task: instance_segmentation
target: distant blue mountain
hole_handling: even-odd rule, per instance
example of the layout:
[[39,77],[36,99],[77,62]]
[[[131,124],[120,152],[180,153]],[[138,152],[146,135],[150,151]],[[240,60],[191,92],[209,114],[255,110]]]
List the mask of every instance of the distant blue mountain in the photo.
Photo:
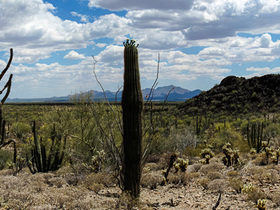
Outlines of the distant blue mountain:
[[[142,90],[143,96],[144,99],[150,95],[150,97],[151,97],[153,101],[164,101],[167,96],[167,101],[184,101],[197,95],[202,91],[198,89],[197,89],[193,91],[176,86],[171,85],[169,86],[159,87],[152,91],[151,96],[150,94],[151,90],[152,89],[148,88]],[[70,96],[57,97],[45,98],[23,99],[18,98],[12,99],[8,98],[6,102],[11,103],[18,103],[39,102],[68,102],[72,99],[72,95],[68,95]],[[108,91],[109,90],[105,91],[106,96],[109,101],[116,101],[114,100],[120,101],[122,95],[122,91],[121,91],[116,94],[116,92]],[[85,92],[93,95],[93,99],[97,101],[104,100],[104,93],[99,91],[92,90],[87,92]]]

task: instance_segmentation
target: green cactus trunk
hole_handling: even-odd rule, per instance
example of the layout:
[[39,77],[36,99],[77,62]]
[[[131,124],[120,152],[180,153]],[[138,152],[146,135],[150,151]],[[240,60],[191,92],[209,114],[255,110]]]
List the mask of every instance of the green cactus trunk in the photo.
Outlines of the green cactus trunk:
[[123,122],[123,137],[124,159],[123,176],[124,174],[124,190],[130,194],[134,198],[138,198],[140,195],[141,163],[142,149],[143,111],[143,99],[140,82],[140,77],[138,59],[138,53],[137,46],[134,45],[134,41],[126,42],[124,50],[124,84],[122,98]]

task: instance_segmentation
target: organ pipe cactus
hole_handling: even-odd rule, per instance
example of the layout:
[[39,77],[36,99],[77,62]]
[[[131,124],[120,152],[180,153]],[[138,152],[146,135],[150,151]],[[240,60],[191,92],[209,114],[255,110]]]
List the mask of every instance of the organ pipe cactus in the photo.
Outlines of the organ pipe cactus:
[[136,45],[134,40],[127,40],[124,44],[124,83],[122,97],[123,125],[123,138],[124,160],[123,167],[124,187],[124,191],[128,192],[133,198],[138,198],[140,195],[141,163],[142,153],[142,142],[143,120],[143,99],[140,82],[140,78],[138,58],[138,51],[137,49],[138,45]]
[[39,140],[38,137],[36,130],[36,125],[34,120],[33,124],[33,128],[32,129],[34,137],[34,144],[32,149],[31,150],[31,156],[30,160],[27,154],[26,156],[27,164],[29,169],[32,174],[34,174],[38,172],[43,172],[54,171],[59,169],[62,163],[64,157],[64,153],[66,145],[66,139],[62,140],[62,139],[61,135],[58,135],[55,130],[55,126],[53,126],[53,129],[51,135],[51,145],[48,154],[45,146],[42,142],[42,139]]

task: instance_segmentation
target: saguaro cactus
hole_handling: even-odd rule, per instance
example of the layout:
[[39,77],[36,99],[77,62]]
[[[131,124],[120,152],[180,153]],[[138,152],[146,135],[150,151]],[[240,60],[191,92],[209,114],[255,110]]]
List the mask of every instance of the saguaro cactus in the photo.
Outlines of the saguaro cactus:
[[138,45],[135,45],[135,40],[127,40],[124,44],[124,83],[122,97],[123,123],[123,137],[124,159],[123,169],[124,183],[124,190],[130,194],[134,198],[138,198],[140,195],[141,163],[142,153],[142,145],[143,115],[143,99],[140,82],[140,77],[138,59],[138,51],[137,49]]

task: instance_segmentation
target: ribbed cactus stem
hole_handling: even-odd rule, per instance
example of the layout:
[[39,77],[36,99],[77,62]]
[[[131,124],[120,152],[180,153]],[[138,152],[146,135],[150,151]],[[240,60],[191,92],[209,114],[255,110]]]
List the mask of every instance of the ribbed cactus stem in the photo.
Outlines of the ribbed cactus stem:
[[133,40],[129,41],[128,39],[124,46],[124,82],[122,98],[123,122],[123,131],[124,161],[124,169],[123,173],[124,177],[124,190],[128,192],[132,197],[137,198],[140,196],[141,163],[142,151],[142,136],[143,124],[142,120],[143,116],[143,99],[140,82],[140,77],[138,59],[138,51],[134,41]]

